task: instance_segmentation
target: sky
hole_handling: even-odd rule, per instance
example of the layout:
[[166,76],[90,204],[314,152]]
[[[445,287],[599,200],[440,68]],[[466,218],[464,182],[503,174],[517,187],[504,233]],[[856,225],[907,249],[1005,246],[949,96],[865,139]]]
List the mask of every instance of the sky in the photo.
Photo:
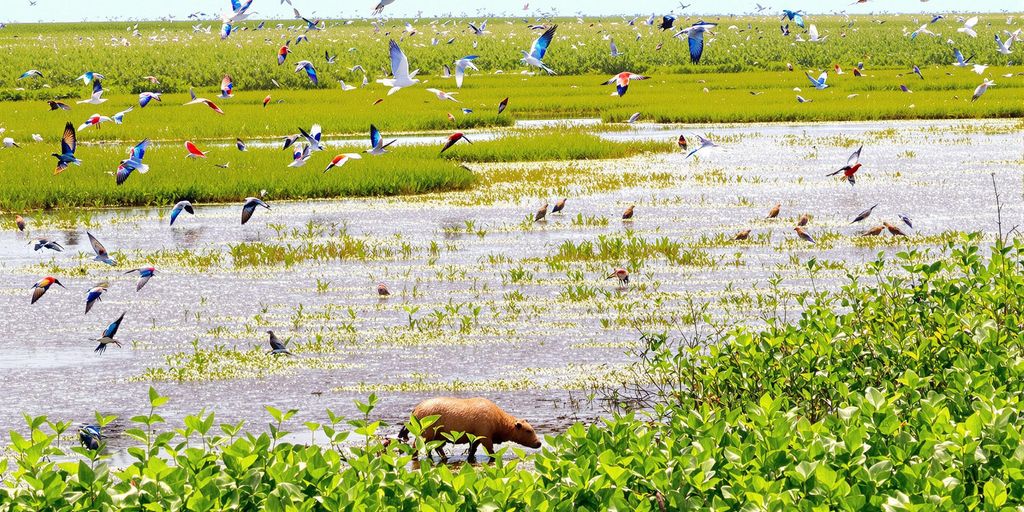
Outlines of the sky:
[[[742,14],[752,12],[756,6],[754,0],[682,0],[691,5],[684,10],[680,10],[680,2],[672,0],[641,0],[633,3],[620,0],[529,0],[530,11],[522,11],[527,0],[449,0],[444,2],[421,0],[395,0],[384,9],[386,14],[397,17],[434,16],[458,16],[481,17],[486,14],[515,14],[557,11],[560,15],[573,15],[582,10],[587,15],[691,13],[696,14]],[[203,12],[213,16],[229,8],[231,0],[180,0],[168,2],[149,0],[1,0],[4,4],[0,20],[10,22],[75,21],[117,19],[158,19],[170,16],[180,20],[193,12]],[[942,13],[970,9],[985,12],[1024,12],[1024,0],[872,0],[862,5],[850,5],[852,0],[787,0],[783,3],[770,0],[759,0],[760,4],[769,8],[764,13],[778,13],[783,8],[805,10],[812,13],[827,13],[846,10],[850,14],[879,12]],[[377,0],[291,0],[306,17],[367,17]],[[254,0],[253,7],[259,18],[291,18],[291,8],[281,0]]]

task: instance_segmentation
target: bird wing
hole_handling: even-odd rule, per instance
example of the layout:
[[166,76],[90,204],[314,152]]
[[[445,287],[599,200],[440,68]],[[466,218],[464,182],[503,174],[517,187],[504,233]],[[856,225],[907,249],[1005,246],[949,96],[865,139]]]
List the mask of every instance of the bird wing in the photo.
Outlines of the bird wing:
[[821,85],[825,85],[828,77],[827,72],[828,71],[823,71],[819,76],[817,80],[817,82],[821,84]]
[[313,137],[316,142],[320,142],[322,135],[322,129],[319,124],[315,124],[311,126],[310,133]]
[[94,237],[91,233],[87,232],[88,237],[91,245],[95,253],[99,256],[107,256],[107,251],[100,241]]
[[99,79],[94,79],[93,82],[93,95],[102,94],[103,90],[102,85]]
[[150,143],[150,139],[147,138],[134,147],[131,151],[131,158],[140,162],[141,162],[144,156],[145,152],[148,147]]
[[186,141],[186,148],[189,153],[193,155],[200,156],[205,156],[198,148],[195,144],[190,141]]
[[381,134],[377,128],[373,125],[371,125],[370,130],[371,147],[376,147],[382,142],[382,138]]
[[699,63],[704,47],[703,30],[689,30],[688,39],[691,62],[695,64]]
[[104,338],[113,338],[116,334],[123,319],[126,313],[127,312],[123,312],[117,320],[108,325],[108,327],[104,330],[103,335]]
[[231,92],[233,88],[233,81],[231,75],[226,75],[222,78],[221,85],[221,90],[227,94]]
[[554,25],[549,28],[539,37],[533,42],[529,55],[538,60],[542,60],[552,40],[558,25]]
[[72,154],[75,152],[77,145],[77,139],[73,124],[71,122],[67,122],[61,140],[61,144],[62,154]]
[[852,166],[858,162],[860,157],[861,151],[864,148],[861,145],[857,150],[850,155],[847,162],[847,166]]
[[817,40],[819,35],[816,26],[817,25],[811,24],[808,31],[811,40]]
[[817,87],[820,85],[818,81],[814,77],[809,74],[809,72],[805,72],[805,75],[814,86]]
[[392,74],[395,79],[406,78],[404,79],[409,79],[409,63],[407,57],[395,41],[392,39],[389,43],[389,49]]
[[973,16],[975,17],[970,18],[964,23],[964,27],[968,28],[972,28],[978,23],[979,19],[977,16]]

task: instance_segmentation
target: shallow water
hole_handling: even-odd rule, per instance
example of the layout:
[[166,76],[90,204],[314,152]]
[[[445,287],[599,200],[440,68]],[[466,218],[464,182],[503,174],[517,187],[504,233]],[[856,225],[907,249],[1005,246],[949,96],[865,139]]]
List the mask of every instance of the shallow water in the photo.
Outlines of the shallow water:
[[[7,312],[1,368],[7,397],[0,406],[0,430],[21,427],[21,412],[86,423],[96,411],[121,417],[112,430],[123,429],[128,418],[145,410],[148,383],[135,380],[148,369],[165,367],[165,356],[216,345],[265,349],[267,328],[296,345],[319,334],[335,342],[325,354],[298,351],[298,358],[322,357],[337,368],[314,365],[254,378],[153,384],[172,399],[163,412],[172,423],[201,409],[216,410],[218,421],[243,421],[255,428],[271,420],[263,406],[300,410],[291,427],[298,432],[303,420],[325,421],[325,408],[353,416],[352,400],[365,398],[370,390],[355,387],[406,383],[412,391],[382,390],[375,416],[394,424],[401,422],[419,399],[434,395],[487,396],[543,433],[559,431],[578,417],[592,417],[594,406],[572,407],[564,386],[628,361],[623,348],[636,339],[636,328],[613,321],[623,316],[682,315],[688,294],[711,300],[738,289],[764,288],[772,274],[783,275],[787,288],[807,288],[806,273],[792,262],[814,257],[857,267],[884,250],[891,252],[938,242],[924,237],[886,247],[858,247],[852,235],[883,220],[898,224],[897,212],[910,214],[917,235],[996,229],[991,173],[995,173],[1004,200],[1004,226],[1024,224],[1020,172],[1024,155],[1022,126],[1009,121],[919,121],[686,127],[637,124],[624,131],[603,132],[610,139],[656,139],[672,145],[679,133],[706,133],[722,147],[704,149],[688,160],[678,152],[619,161],[509,166],[545,169],[552,182],[520,183],[486,179],[478,190],[416,197],[289,202],[266,198],[273,210],[258,210],[248,225],[239,226],[239,205],[197,205],[196,216],[183,215],[169,228],[165,209],[96,210],[89,228],[30,227],[30,233],[0,232],[0,310]],[[631,230],[638,237],[695,243],[703,235],[731,235],[747,227],[772,238],[749,244],[710,244],[702,249],[720,261],[714,267],[677,265],[651,258],[633,271],[633,288],[577,302],[563,295],[571,279],[543,264],[566,239],[577,243]],[[309,224],[346,226],[348,234],[388,248],[410,245],[410,254],[371,260],[338,260],[238,269],[232,265],[229,246],[244,242],[299,245],[326,241],[328,233],[294,236]],[[88,228],[116,256],[140,264],[152,250],[223,252],[222,263],[205,270],[171,261],[157,264],[158,274],[138,293],[126,263],[112,268],[89,260]],[[823,175],[844,164],[849,153],[863,142],[862,169],[855,187]],[[615,283],[604,279],[617,262],[576,263],[587,285],[614,291]],[[808,232],[839,234],[820,246],[792,242],[795,218],[805,212],[813,215]],[[409,329],[409,308],[420,307],[413,317],[421,321],[453,304],[461,305],[442,327],[423,334]],[[94,355],[95,339],[123,310],[128,312],[117,336],[125,344]],[[69,289],[52,288],[37,304],[29,305],[30,285],[51,271],[39,263],[59,266],[53,273]],[[568,196],[566,213],[534,225],[524,220],[544,201],[552,203]],[[83,315],[86,290],[105,278],[111,289],[89,314]],[[59,240],[66,253],[34,252],[27,240],[43,236]],[[477,305],[482,311],[466,332],[458,332],[458,318]],[[507,309],[507,294],[518,291],[524,296],[518,321]],[[851,227],[848,219],[876,202],[879,206],[868,221]],[[607,220],[607,225],[573,226],[576,214]],[[387,282],[394,295],[382,302],[374,291],[377,281]],[[618,218],[629,204],[637,204],[635,220],[626,224]],[[764,221],[768,208],[781,202],[780,220]],[[628,176],[619,186],[599,187],[610,176]],[[841,271],[816,286],[836,286]],[[518,268],[533,274],[531,279],[513,279]],[[502,172],[503,166],[479,168],[484,175]],[[466,222],[486,233],[467,233]],[[491,263],[490,255],[504,255],[509,259]],[[73,274],[84,263],[87,275]],[[318,293],[317,280],[329,285]]]

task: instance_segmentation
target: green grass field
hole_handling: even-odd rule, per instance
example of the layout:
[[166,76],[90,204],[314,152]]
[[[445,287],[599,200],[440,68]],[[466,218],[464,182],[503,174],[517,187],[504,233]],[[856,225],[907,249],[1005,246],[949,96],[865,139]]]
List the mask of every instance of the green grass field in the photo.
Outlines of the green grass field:
[[[306,180],[311,167],[298,171],[283,168],[287,157],[265,149],[231,157],[232,168],[223,172],[203,162],[178,162],[180,152],[167,150],[189,139],[205,145],[281,137],[318,122],[328,137],[367,138],[368,125],[375,124],[388,136],[424,131],[442,133],[475,128],[509,126],[519,119],[596,118],[619,123],[638,112],[644,121],[688,123],[1023,117],[1021,67],[997,52],[991,38],[1005,26],[1004,17],[984,16],[976,39],[957,34],[953,18],[931,26],[944,36],[911,39],[904,33],[922,21],[910,16],[888,17],[883,25],[868,17],[812,17],[809,21],[830,38],[824,44],[802,43],[780,36],[776,17],[724,18],[708,42],[701,65],[689,64],[685,42],[647,25],[628,26],[623,19],[563,19],[546,61],[559,76],[526,75],[517,53],[537,36],[522,20],[491,19],[488,34],[474,38],[462,24],[413,19],[418,35],[401,37],[405,20],[391,20],[378,34],[367,21],[329,22],[323,31],[309,33],[310,43],[292,44],[293,53],[283,66],[276,63],[276,49],[299,33],[270,21],[264,30],[242,30],[222,42],[215,33],[194,32],[189,23],[140,23],[137,36],[125,23],[10,25],[0,34],[0,128],[24,148],[0,153],[1,176],[13,184],[0,194],[0,208],[5,210],[42,207],[159,204],[179,198],[207,201],[234,201],[263,188],[282,198],[419,193],[469,187],[474,178],[454,162],[437,159],[432,150],[398,149],[385,159],[365,159],[331,175]],[[85,165],[54,179],[51,158],[65,121],[77,126],[93,113],[110,115],[135,105],[121,126],[110,123],[78,133]],[[161,143],[151,157],[155,168],[176,167],[173,175],[158,172],[135,178],[126,187],[114,188],[104,173],[113,169],[127,146],[147,137]],[[424,83],[389,96],[374,80],[385,76],[388,38],[398,38]],[[493,154],[490,161],[525,161],[578,156],[549,130],[522,136],[515,154]],[[454,90],[454,80],[438,76],[443,65],[467,54],[478,54],[479,72],[471,72],[458,95],[460,103],[442,102],[425,89]],[[984,74],[998,82],[979,102],[969,101],[982,76],[951,65],[953,46],[991,66]],[[75,105],[91,91],[74,77],[91,70],[105,74],[106,104]],[[633,84],[625,97],[610,97],[612,87],[600,85],[610,74],[625,70],[649,74],[651,79]],[[225,110],[223,117],[202,105],[183,106],[191,86]],[[318,88],[292,69],[302,58],[315,62],[321,79]],[[803,74],[830,70],[830,89],[815,91]],[[234,98],[216,99],[220,77],[231,73],[236,86]],[[370,86],[342,92],[337,79],[359,86],[363,73],[349,69],[357,64],[367,70]],[[137,107],[138,92],[163,91],[163,101]],[[583,158],[622,156],[644,149],[577,153]],[[72,111],[49,111],[45,100],[63,99],[72,105]],[[468,159],[501,144],[451,152]],[[41,70],[42,79],[16,79],[27,69]],[[607,49],[613,39],[624,55],[613,59]],[[337,64],[326,64],[323,51],[339,55]],[[864,77],[850,73],[856,63],[864,62]],[[496,105],[509,97],[509,108],[499,116]],[[159,77],[159,85],[143,80],[145,74]],[[908,73],[915,63],[926,78]],[[93,142],[115,142],[114,146],[91,147]],[[39,134],[45,142],[31,143],[32,134]],[[836,75],[834,64],[848,70]],[[797,94],[812,101],[797,103]],[[213,172],[222,179],[205,180]]]

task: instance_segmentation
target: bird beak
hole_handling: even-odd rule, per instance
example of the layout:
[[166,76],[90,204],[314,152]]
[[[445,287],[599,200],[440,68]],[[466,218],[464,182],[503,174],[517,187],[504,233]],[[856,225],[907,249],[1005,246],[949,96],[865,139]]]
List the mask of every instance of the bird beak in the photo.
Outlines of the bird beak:
[[66,289],[66,287],[61,283],[57,280],[55,278],[54,283]]

